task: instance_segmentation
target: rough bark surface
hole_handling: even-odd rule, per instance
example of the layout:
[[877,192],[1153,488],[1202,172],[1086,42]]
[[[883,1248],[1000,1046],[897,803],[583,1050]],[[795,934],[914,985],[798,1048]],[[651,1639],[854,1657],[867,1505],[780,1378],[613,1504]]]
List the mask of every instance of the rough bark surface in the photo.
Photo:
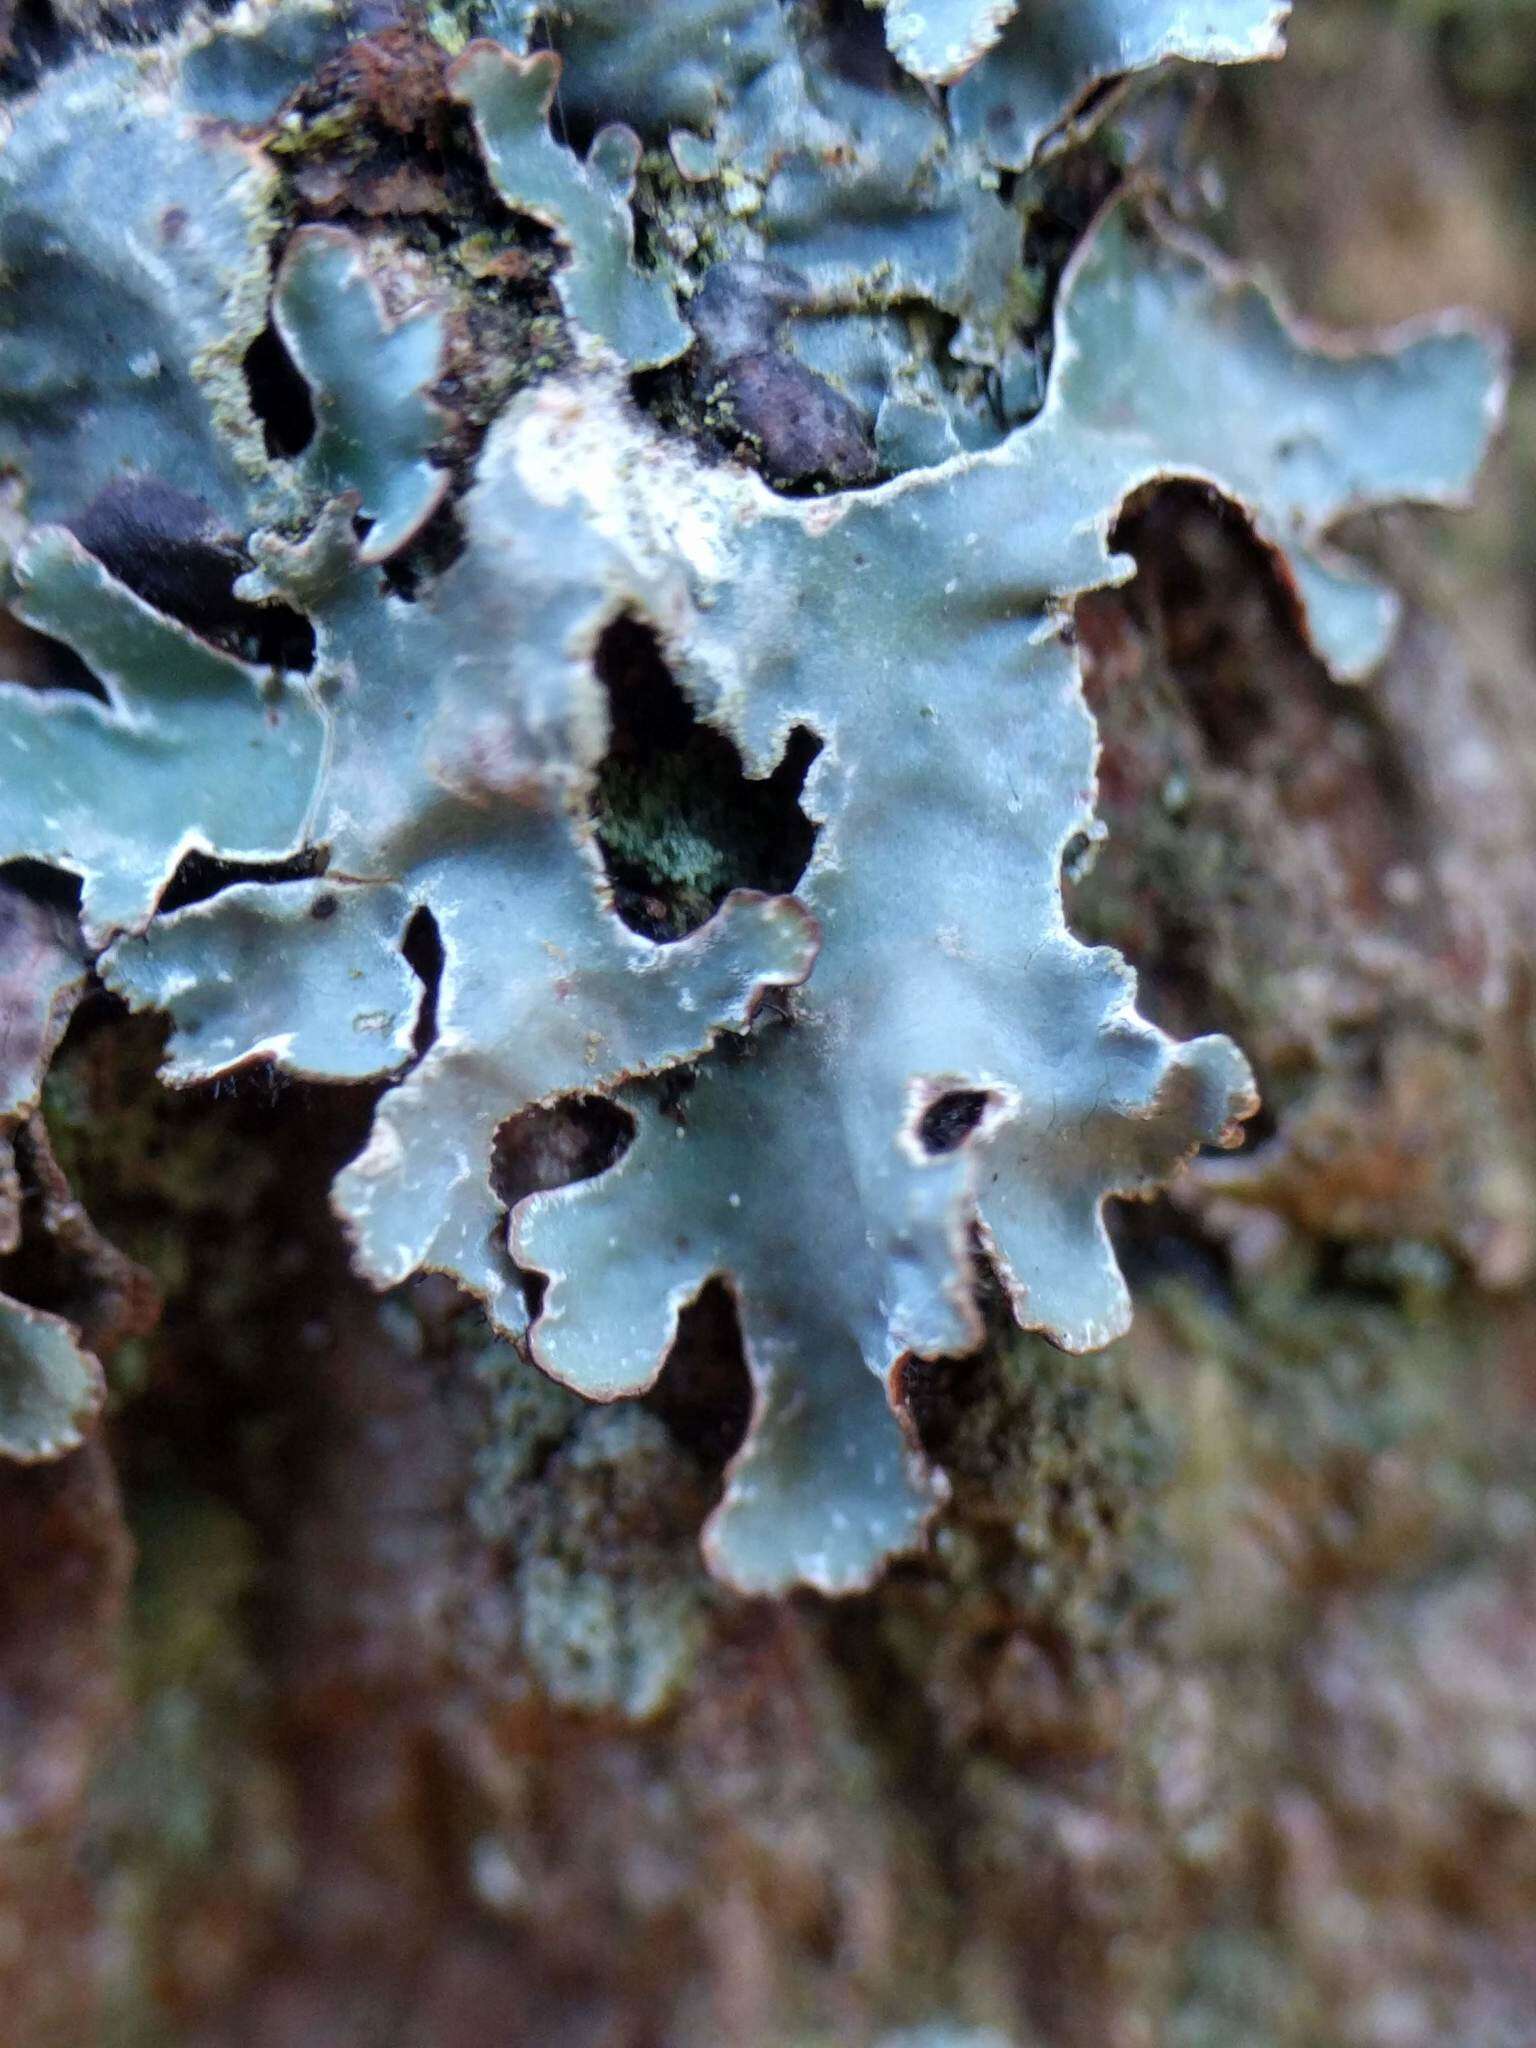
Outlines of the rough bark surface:
[[[153,1079],[160,1035],[94,996],[76,1018],[44,1098],[55,1149],[94,1222],[164,1294],[160,1324],[117,1345],[106,1433],[56,1467],[0,1474],[0,2008],[26,2048],[1132,2048],[1536,2048],[1536,663],[1528,598],[1532,388],[1517,379],[1511,429],[1472,515],[1378,521],[1366,537],[1412,602],[1388,669],[1363,691],[1332,685],[1303,650],[1267,561],[1242,527],[1191,490],[1160,493],[1126,519],[1137,581],[1081,608],[1108,837],[1072,887],[1072,925],[1139,966],[1147,1015],[1177,1034],[1227,1030],[1252,1056],[1267,1108],[1247,1148],[1116,1223],[1138,1304],[1134,1332],[1104,1355],[1073,1359],[1005,1329],[976,1357],[913,1373],[913,1413],[955,1493],[929,1552],[855,1599],[738,1602],[706,1580],[696,1542],[747,1408],[729,1302],[707,1293],[657,1391],[632,1408],[592,1409],[538,1378],[436,1281],[379,1300],[351,1275],[325,1189],[367,1130],[370,1093],[250,1081],[173,1098]],[[1264,253],[1309,315],[1379,323],[1460,299],[1536,335],[1525,125],[1536,80],[1536,31],[1521,15],[1343,5],[1302,11],[1287,64],[1223,83],[1204,109],[1197,160],[1220,170],[1244,249]]]

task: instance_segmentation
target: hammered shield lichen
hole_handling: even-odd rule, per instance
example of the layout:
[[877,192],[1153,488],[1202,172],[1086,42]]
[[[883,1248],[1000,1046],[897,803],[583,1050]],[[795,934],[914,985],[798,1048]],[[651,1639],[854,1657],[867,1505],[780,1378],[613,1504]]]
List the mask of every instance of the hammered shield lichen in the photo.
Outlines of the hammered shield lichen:
[[[456,152],[449,214],[407,237],[383,218],[301,225],[273,166],[303,149],[305,70],[335,56],[338,25],[292,0],[253,0],[236,16],[109,74],[79,64],[46,81],[18,118],[4,234],[42,280],[21,293],[0,367],[0,422],[27,494],[7,572],[13,614],[82,658],[102,692],[0,688],[0,849],[77,875],[86,935],[115,991],[171,1018],[166,1078],[196,1082],[263,1060],[308,1079],[385,1083],[368,1141],[334,1190],[360,1269],[379,1286],[446,1271],[555,1376],[598,1400],[641,1391],[661,1371],[683,1305],[716,1277],[736,1296],[756,1410],[705,1542],[715,1571],[743,1589],[859,1586],[921,1533],[943,1492],[902,1421],[903,1365],[976,1345],[984,1259],[1022,1322],[1074,1350],[1106,1343],[1130,1313],[1103,1204],[1157,1187],[1198,1144],[1231,1142],[1253,1099],[1244,1058],[1225,1038],[1177,1044],[1136,1014],[1131,970],[1065,930],[1059,876],[1068,845],[1093,828],[1095,742],[1068,627],[1074,599],[1130,573],[1112,538],[1125,503],[1167,478],[1192,478],[1236,500],[1280,565],[1314,646],[1343,675],[1367,671],[1391,632],[1391,598],[1331,553],[1329,528],[1362,504],[1460,495],[1487,435],[1497,366],[1476,330],[1446,324],[1353,353],[1295,333],[1257,290],[1130,202],[1100,212],[1065,274],[1049,328],[1023,250],[1035,187],[997,172],[1030,163],[1102,79],[1178,56],[1270,55],[1280,10],[1233,0],[1198,28],[1172,8],[905,4],[846,20],[773,0],[705,0],[662,13],[593,0],[480,12],[482,36],[439,61],[441,130]],[[619,624],[649,633],[691,715],[758,781],[818,746],[800,801],[816,845],[793,895],[735,887],[698,929],[664,943],[623,923],[602,858],[601,773],[614,733],[601,649]],[[52,168],[67,115],[107,93],[130,110],[93,149],[132,161],[164,127],[178,150],[142,181],[154,201],[183,174],[199,236],[220,230],[225,268],[161,268],[153,376],[111,359],[31,398],[25,377],[57,325],[59,279],[134,337],[150,318],[141,281]],[[176,487],[223,523],[239,619],[297,619],[314,637],[310,668],[165,615],[68,531],[104,487],[138,476]],[[499,1136],[528,1107],[602,1095],[633,1138],[597,1177],[508,1205]],[[860,458],[799,462],[800,496],[773,490],[724,431],[750,387],[835,425]],[[491,424],[463,413],[464,366],[515,292],[549,291],[561,344],[519,365]],[[236,365],[269,319],[314,414],[307,446],[267,460]],[[768,278],[774,318],[719,342],[721,310]],[[201,856],[201,900],[163,901],[188,854]],[[871,489],[814,489],[871,470]]]

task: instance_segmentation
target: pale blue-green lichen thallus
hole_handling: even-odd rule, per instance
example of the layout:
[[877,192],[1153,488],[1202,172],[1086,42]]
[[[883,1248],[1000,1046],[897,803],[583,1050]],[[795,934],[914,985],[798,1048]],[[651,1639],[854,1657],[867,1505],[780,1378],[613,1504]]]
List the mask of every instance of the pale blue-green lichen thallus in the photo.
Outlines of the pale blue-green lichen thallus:
[[[1101,55],[1062,66],[1017,121],[966,128],[966,98],[1028,58],[1045,75],[1054,7],[891,6],[885,24],[919,69],[999,31],[943,104],[917,81],[840,69],[810,16],[725,0],[667,13],[575,0],[547,23],[558,57],[476,42],[452,72],[502,202],[547,224],[577,359],[534,379],[495,419],[455,500],[452,557],[387,588],[377,563],[404,552],[445,495],[438,453],[445,307],[379,286],[377,237],[312,228],[289,242],[272,311],[316,403],[317,438],[295,461],[253,464],[252,417],[223,372],[268,314],[254,146],[187,122],[173,67],[151,68],[144,128],[194,167],[227,256],[156,312],[170,367],[127,404],[115,360],[87,386],[100,446],[45,384],[28,413],[14,375],[46,351],[62,303],[32,277],[0,355],[0,417],[39,516],[62,519],[122,472],[132,434],[176,484],[234,524],[256,564],[239,596],[300,611],[316,633],[310,674],[277,675],[158,614],[57,525],[36,525],[11,550],[11,609],[82,657],[105,694],[0,685],[0,858],[39,858],[81,877],[86,928],[112,986],[172,1017],[171,1078],[207,1078],[261,1058],[308,1076],[387,1081],[369,1141],[335,1189],[362,1270],[381,1286],[439,1268],[479,1295],[499,1328],[524,1331],[523,1267],[549,1282],[532,1344],[549,1371],[599,1400],[641,1390],[660,1369],[683,1305],[715,1276],[735,1295],[755,1392],[754,1420],[705,1539],[716,1572],[742,1588],[857,1587],[921,1534],[944,1489],[915,1453],[902,1415],[902,1363],[978,1340],[976,1246],[985,1247],[1019,1319],[1070,1348],[1098,1345],[1124,1326],[1129,1302],[1102,1221],[1107,1198],[1156,1186],[1195,1145],[1227,1141],[1252,1100],[1242,1056],[1222,1038],[1177,1044],[1136,1015],[1130,970],[1065,931],[1058,878],[1065,848],[1092,824],[1095,738],[1063,623],[1076,596],[1130,573],[1111,536],[1126,500],[1167,477],[1193,477],[1236,501],[1291,580],[1304,628],[1340,674],[1364,673],[1384,649],[1392,600],[1335,556],[1330,529],[1363,504],[1461,496],[1486,440],[1499,364],[1476,329],[1443,324],[1355,354],[1293,331],[1254,288],[1118,208],[1092,229],[1062,283],[1043,405],[1016,292],[1022,216],[987,163],[1034,153],[1097,78],[1176,54],[1264,55],[1276,16],[1239,0],[1193,28],[1178,9],[1077,9]],[[686,128],[716,151],[719,257],[792,263],[804,293],[796,346],[870,401],[880,446],[909,469],[874,490],[789,499],[640,411],[628,375],[686,350],[676,271],[636,259],[636,135],[658,147]],[[662,946],[620,924],[608,895],[592,811],[611,724],[597,651],[620,617],[648,626],[695,713],[766,777],[801,727],[822,743],[801,799],[820,836],[794,898],[738,890],[690,937]],[[64,118],[125,87],[81,68],[50,82],[19,117],[9,192],[20,260],[139,320],[142,281],[103,249],[59,154]],[[529,1104],[614,1095],[636,1126],[631,1148],[598,1178],[522,1203],[509,1241],[495,1165],[500,1127]],[[163,887],[190,851],[293,868],[157,917]],[[273,5],[191,34],[205,74],[227,33],[226,89],[254,102]],[[441,958],[430,1044],[404,935],[430,918]],[[990,421],[951,386],[955,362],[999,379]],[[549,128],[558,61],[564,120],[598,138],[582,161]],[[27,220],[15,164],[36,165],[51,240]]]
[[421,305],[396,322],[389,319],[366,265],[364,245],[341,229],[310,225],[294,235],[282,260],[273,301],[273,320],[312,393],[316,430],[301,462],[305,485],[319,501],[345,490],[356,493],[358,514],[370,524],[358,558],[366,564],[386,560],[414,537],[441,503],[451,481],[446,468],[432,464],[429,453],[445,431],[446,417],[428,394],[443,372],[447,332],[439,310]]
[[171,84],[143,75],[128,56],[100,56],[69,64],[19,109],[0,157],[0,459],[24,477],[33,518],[68,518],[124,474],[146,473],[198,499],[235,527],[249,522],[265,460],[261,432],[241,371],[243,357],[266,321],[274,166],[228,133],[191,118]]
[[[1137,1017],[1124,964],[1076,944],[1062,926],[1058,873],[1065,845],[1091,823],[1094,740],[1072,657],[1053,627],[1069,596],[1127,573],[1109,538],[1123,502],[1158,477],[1196,475],[1240,502],[1272,545],[1308,556],[1340,513],[1385,494],[1454,495],[1481,455],[1496,367],[1476,332],[1428,336],[1400,372],[1392,356],[1317,357],[1245,286],[1112,214],[1068,275],[1059,313],[1056,381],[1041,417],[1002,445],[827,506],[768,501],[710,528],[734,536],[724,556],[697,560],[697,617],[670,635],[686,688],[760,772],[799,723],[826,741],[805,796],[822,834],[801,893],[822,927],[822,954],[790,1027],[761,1031],[747,1061],[706,1072],[674,1125],[636,1097],[641,1134],[630,1154],[598,1179],[528,1201],[514,1226],[518,1255],[550,1279],[535,1354],[571,1383],[608,1396],[655,1376],[679,1307],[714,1273],[734,1284],[771,1459],[751,1436],[710,1534],[721,1571],[759,1589],[800,1578],[844,1588],[878,1569],[896,1527],[919,1527],[930,1497],[892,1417],[868,1399],[828,1400],[826,1379],[889,1381],[905,1355],[963,1350],[978,1338],[970,1247],[978,1228],[1022,1320],[1070,1348],[1093,1348],[1123,1330],[1130,1306],[1101,1219],[1106,1196],[1154,1186],[1195,1144],[1227,1141],[1252,1102],[1246,1065],[1223,1039],[1177,1047]],[[857,1462],[866,1482],[835,1547],[825,1545],[815,1476]],[[952,1150],[925,1144],[925,1118],[948,1098],[970,1096],[978,1114]],[[858,1416],[886,1442],[883,1460],[848,1449]],[[1324,647],[1343,636],[1326,606],[1311,622]],[[1435,412],[1437,432],[1413,435],[1419,403]],[[642,1228],[675,1209],[692,1227]],[[777,1552],[758,1548],[762,1527],[778,1530]]]
[[1208,63],[1233,63],[1280,56],[1290,0],[1225,0],[1217,6],[1189,0],[1029,0],[1016,12],[996,43],[952,88],[950,107],[956,139],[980,150],[998,168],[1022,171],[1051,146],[1080,135],[1108,110],[1099,88],[1114,80],[1150,71],[1174,59]]
[[452,91],[470,110],[492,180],[507,205],[550,226],[569,255],[555,282],[568,318],[637,369],[660,366],[683,353],[691,339],[665,278],[636,266],[631,201],[641,145],[633,131],[616,122],[597,132],[584,163],[551,136],[548,120],[560,77],[560,58],[549,51],[522,57],[486,40],[472,44],[453,65]]
[[50,1461],[78,1447],[105,1400],[105,1384],[100,1364],[83,1346],[69,1321],[0,1295],[0,1457],[20,1464]]

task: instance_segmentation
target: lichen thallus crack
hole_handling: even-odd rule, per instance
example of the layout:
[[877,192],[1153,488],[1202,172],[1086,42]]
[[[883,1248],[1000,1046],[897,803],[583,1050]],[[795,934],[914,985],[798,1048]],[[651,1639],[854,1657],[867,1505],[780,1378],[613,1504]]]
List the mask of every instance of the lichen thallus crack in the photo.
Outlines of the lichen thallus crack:
[[[432,232],[406,234],[372,185],[347,217],[281,229],[288,166],[323,120],[303,86],[347,44],[339,16],[264,0],[155,53],[77,56],[20,106],[0,166],[0,258],[7,270],[0,448],[26,495],[5,509],[6,599],[36,670],[0,687],[0,854],[77,876],[81,941],[111,989],[170,1018],[166,1078],[201,1081],[258,1061],[315,1081],[384,1081],[370,1138],[333,1191],[360,1270],[379,1286],[447,1272],[552,1375],[599,1401],[652,1387],[689,1302],[730,1296],[754,1406],[704,1543],[716,1573],[744,1590],[858,1587],[922,1533],[944,1491],[905,1426],[904,1368],[977,1345],[984,1260],[1017,1320],[1073,1350],[1104,1344],[1129,1315],[1103,1204],[1156,1188],[1197,1144],[1231,1142],[1253,1099],[1243,1056],[1220,1037],[1177,1044],[1136,1015],[1131,971],[1065,930],[1060,869],[1093,825],[1095,738],[1065,623],[1075,597],[1130,573],[1110,538],[1122,506],[1161,479],[1192,479],[1236,502],[1291,581],[1304,630],[1340,675],[1368,671],[1391,632],[1393,600],[1330,549],[1332,523],[1363,504],[1461,495],[1487,436],[1498,367],[1484,335],[1444,321],[1352,350],[1300,333],[1256,289],[1124,195],[1098,214],[1064,272],[1042,340],[1039,281],[1021,275],[1031,162],[1105,111],[1122,35],[1063,62],[1011,7],[887,8],[893,63],[829,54],[817,13],[764,1],[747,34],[706,34],[722,0],[622,12],[571,0],[527,48],[486,39],[412,68],[412,92],[484,172],[431,185]],[[1139,6],[1139,61],[1271,54],[1276,10],[1231,0],[1193,40],[1179,10]],[[90,1394],[75,1338],[13,1303],[3,1330],[12,1382]],[[500,382],[472,360],[484,332],[546,337]],[[688,352],[664,416],[633,395]],[[476,322],[525,282],[539,320]],[[6,1111],[28,1114],[49,1032]],[[122,190],[112,223],[81,195]]]

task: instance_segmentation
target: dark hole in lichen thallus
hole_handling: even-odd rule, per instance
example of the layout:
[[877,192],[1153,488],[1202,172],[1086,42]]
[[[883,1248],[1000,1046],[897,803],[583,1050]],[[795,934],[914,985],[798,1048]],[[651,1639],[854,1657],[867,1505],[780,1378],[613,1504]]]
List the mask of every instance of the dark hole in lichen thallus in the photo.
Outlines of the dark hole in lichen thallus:
[[179,622],[203,640],[241,658],[289,670],[306,670],[314,664],[315,638],[310,622],[288,605],[249,603],[236,594],[238,580],[252,565],[239,536],[225,528],[209,504],[148,472],[116,476],[65,523],[81,545],[115,578],[160,613]]
[[662,1421],[674,1439],[706,1466],[723,1467],[740,1447],[751,1420],[753,1394],[735,1296],[722,1278],[711,1278],[680,1314],[677,1333],[659,1379],[642,1398],[643,1405]]
[[62,689],[89,696],[105,703],[110,701],[107,690],[70,647],[28,626],[12,614],[0,608],[0,680],[37,689]]
[[268,454],[274,458],[294,458],[303,452],[315,434],[316,420],[309,388],[273,324],[265,325],[247,349],[243,365],[252,408],[262,426]]
[[[498,1129],[493,1148],[490,1179],[494,1193],[509,1211],[527,1196],[587,1179],[617,1162],[633,1140],[635,1125],[628,1112],[610,1099],[595,1095],[574,1095],[546,1104],[533,1104],[508,1119]],[[541,1274],[522,1272],[522,1288],[530,1316],[538,1315],[546,1284]]]
[[[413,912],[403,936],[401,949],[406,961],[422,984],[422,996],[413,1032],[413,1050],[418,1058],[425,1054],[436,1038],[440,987],[445,955],[438,923],[430,909],[423,905]],[[329,898],[319,897],[311,914],[317,916],[334,914],[334,904]]]
[[986,1090],[955,1089],[947,1091],[934,1099],[923,1112],[918,1125],[919,1142],[930,1156],[938,1156],[958,1150],[980,1123],[991,1100]]
[[680,938],[704,923],[732,888],[753,888],[773,894],[789,893],[798,884],[814,848],[816,828],[799,805],[805,777],[822,743],[808,729],[796,728],[777,767],[765,778],[750,777],[733,742],[698,719],[666,663],[655,633],[644,621],[625,614],[606,628],[597,648],[595,669],[607,692],[610,714],[610,744],[595,781],[593,819],[616,913],[632,929],[662,944]]
[[318,849],[307,849],[285,860],[270,862],[234,862],[196,851],[185,854],[159,897],[155,913],[162,914],[207,900],[232,884],[250,882],[273,884],[309,879],[323,871],[326,856]]
[[527,1196],[590,1178],[618,1161],[634,1137],[634,1123],[627,1111],[608,1097],[576,1094],[547,1104],[533,1104],[499,1126],[493,1150],[491,1181],[498,1198],[510,1209]]
[[[674,1439],[706,1466],[722,1468],[743,1442],[750,1420],[753,1396],[734,1295],[723,1280],[715,1276],[681,1312],[676,1335],[656,1384],[642,1397],[644,1405],[662,1421]],[[618,1163],[636,1135],[630,1111],[603,1095],[579,1095],[528,1107],[500,1126],[493,1151],[491,1179],[497,1198],[510,1209],[527,1196],[590,1178]],[[655,1084],[654,1109],[684,1126],[692,1075],[680,1069]],[[545,1290],[544,1276],[526,1271],[521,1278],[530,1316],[538,1317]],[[747,1041],[732,1038],[721,1049],[727,1058],[746,1055]]]

